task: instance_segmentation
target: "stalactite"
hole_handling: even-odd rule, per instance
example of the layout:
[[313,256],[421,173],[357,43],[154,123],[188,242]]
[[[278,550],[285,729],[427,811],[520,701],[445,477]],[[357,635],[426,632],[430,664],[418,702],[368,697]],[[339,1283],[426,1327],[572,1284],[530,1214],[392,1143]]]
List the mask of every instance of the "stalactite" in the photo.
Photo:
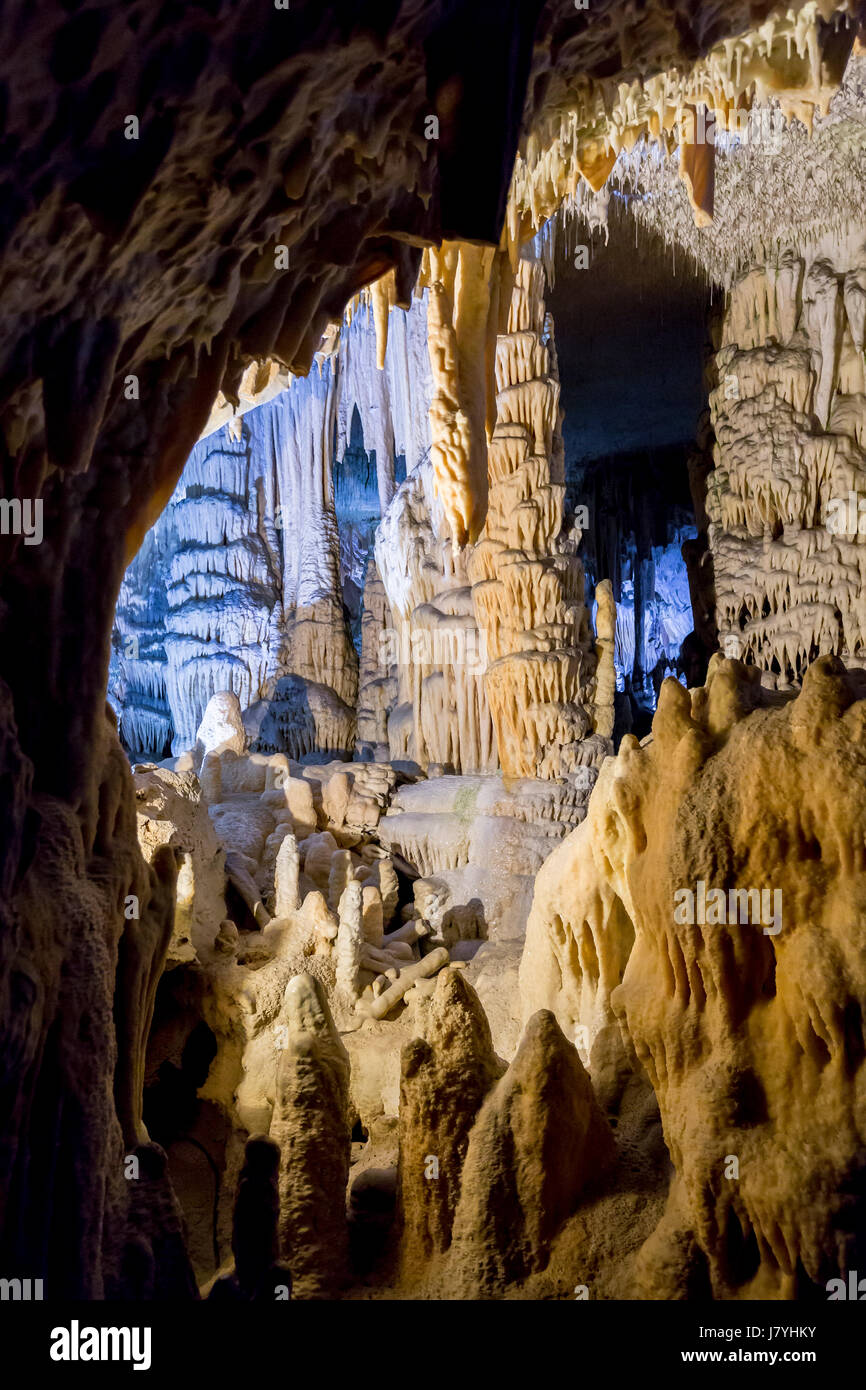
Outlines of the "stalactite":
[[723,651],[760,667],[768,683],[784,688],[800,681],[807,666],[820,653],[841,654],[849,664],[859,660],[866,644],[866,612],[862,596],[866,577],[866,536],[859,523],[858,500],[866,490],[866,426],[862,410],[865,387],[860,308],[866,273],[859,229],[853,228],[847,239],[835,243],[832,260],[784,255],[777,261],[757,266],[733,285],[722,325],[722,343],[715,362],[717,384],[709,396],[715,440],[712,469],[703,481],[715,583],[717,627]]
[[490,446],[490,498],[485,529],[472,555],[473,600],[487,643],[486,687],[496,733],[500,764],[508,776],[558,777],[603,754],[606,744],[593,742],[588,708],[593,702],[595,655],[589,643],[588,619],[583,602],[583,567],[575,554],[560,546],[565,488],[559,421],[559,389],[553,345],[552,321],[545,317],[542,266],[524,258],[518,266],[506,331],[498,337],[496,357],[497,419]]

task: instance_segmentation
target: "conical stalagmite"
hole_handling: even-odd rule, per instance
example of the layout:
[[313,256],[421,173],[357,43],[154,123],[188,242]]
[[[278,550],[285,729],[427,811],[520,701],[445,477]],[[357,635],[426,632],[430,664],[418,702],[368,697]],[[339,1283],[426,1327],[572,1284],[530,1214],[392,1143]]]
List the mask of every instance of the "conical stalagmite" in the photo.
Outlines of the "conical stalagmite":
[[298,889],[299,873],[299,857],[296,838],[290,833],[283,838],[276,856],[275,873],[275,903],[274,910],[276,918],[283,918],[296,911],[299,905]]
[[364,943],[364,933],[362,911],[362,886],[356,879],[350,879],[343,890],[339,899],[339,925],[336,943],[336,978],[338,988],[349,1002],[353,1001],[359,993],[359,975]]
[[514,1061],[483,1104],[470,1136],[453,1232],[452,1256],[455,1277],[465,1296],[497,1295],[509,1281],[520,1280],[545,1264],[556,1231],[575,1210],[582,1191],[603,1174],[614,1159],[614,1140],[575,1048],[566,1039],[551,1012],[541,1010],[530,1019]]
[[279,1240],[281,1255],[291,1267],[296,1294],[301,1297],[325,1297],[337,1290],[346,1273],[347,1234],[345,1205],[351,1141],[348,1121],[349,1059],[335,1027],[321,983],[309,975],[300,975],[291,980],[286,990],[282,1018],[286,1029],[285,1048],[278,1054],[275,1105],[269,1134],[280,1149],[279,1182],[280,1209]]
[[333,912],[338,912],[343,894],[348,884],[352,882],[354,878],[351,854],[348,850],[337,850],[333,854],[331,859],[328,882],[328,900],[329,906]]
[[450,1243],[469,1134],[482,1100],[504,1069],[493,1049],[489,1023],[476,993],[459,972],[446,968],[439,974],[424,1022],[424,1037],[411,1040],[402,1051],[399,1122],[398,1207],[402,1224],[401,1258],[405,1277],[417,1276],[430,1256],[445,1251]]

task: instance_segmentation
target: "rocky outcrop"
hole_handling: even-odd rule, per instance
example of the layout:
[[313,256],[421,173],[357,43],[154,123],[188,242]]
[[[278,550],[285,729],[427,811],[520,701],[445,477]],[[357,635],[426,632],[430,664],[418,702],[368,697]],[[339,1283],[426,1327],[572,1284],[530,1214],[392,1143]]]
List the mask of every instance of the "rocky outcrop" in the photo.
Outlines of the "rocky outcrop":
[[[862,673],[847,673],[835,657],[822,658],[810,667],[796,699],[764,691],[757,670],[715,656],[706,687],[687,692],[675,681],[665,681],[651,740],[641,748],[629,737],[603,769],[586,820],[541,874],[522,974],[527,1012],[547,1002],[568,1030],[582,1029],[587,1038],[612,1011],[655,1088],[668,1147],[682,1184],[690,1228],[706,1258],[714,1296],[790,1297],[863,1260],[860,1238],[849,1222],[849,1196],[859,1183],[862,1123],[857,1094],[864,1053],[861,1019],[865,1001],[858,942],[866,927],[866,884],[860,842],[863,725],[866,697]],[[670,1262],[673,1246],[662,1240],[652,1259]]]

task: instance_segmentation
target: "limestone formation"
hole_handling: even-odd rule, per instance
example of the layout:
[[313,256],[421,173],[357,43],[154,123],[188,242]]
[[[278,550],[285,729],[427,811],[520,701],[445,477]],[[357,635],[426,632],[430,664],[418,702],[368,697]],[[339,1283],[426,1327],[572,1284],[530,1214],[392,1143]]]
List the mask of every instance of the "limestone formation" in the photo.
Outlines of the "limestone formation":
[[[388,691],[387,729],[391,753],[460,772],[491,771],[498,765],[510,776],[558,777],[583,764],[593,765],[609,746],[593,727],[612,725],[613,689],[595,689],[596,658],[584,604],[583,569],[573,547],[562,538],[565,493],[552,320],[545,313],[542,268],[527,257],[512,272],[503,258],[472,259],[471,248],[453,247],[433,258],[421,275],[431,280],[431,304],[437,304],[437,338],[431,338],[431,361],[441,390],[430,410],[435,443],[430,467],[422,467],[400,487],[377,533],[366,663],[370,671],[373,639],[380,641],[379,689]],[[489,492],[486,524],[481,530],[465,503],[466,478],[478,472],[480,419],[463,428],[472,411],[463,405],[469,364],[453,344],[454,286],[465,273],[471,278],[464,315],[482,314],[475,327],[483,342],[490,338],[491,284],[495,278],[504,301],[492,322],[502,328],[487,344],[496,361],[495,386],[485,407],[490,415]],[[385,607],[375,586],[382,580],[393,630],[384,629]]]
[[424,1016],[424,1034],[404,1046],[401,1062],[399,1191],[398,1208],[401,1225],[401,1259],[406,1279],[423,1273],[431,1256],[442,1254],[449,1248],[469,1135],[484,1097],[504,1070],[493,1049],[489,1025],[478,997],[455,970],[443,969],[436,978],[436,986]]
[[330,879],[332,859],[337,850],[336,841],[329,831],[309,836],[303,843],[304,851],[304,873],[327,898],[329,897]]
[[300,910],[300,917],[305,923],[309,923],[315,935],[325,941],[336,941],[339,929],[338,919],[329,909],[326,899],[318,890],[312,890],[306,894]]
[[[259,391],[252,368],[240,386],[237,414],[221,396],[144,553],[128,573],[118,609],[111,686],[122,715],[122,730],[130,748],[159,754],[173,733],[175,752],[186,750],[210,692],[230,691],[257,712],[248,721],[261,751],[286,751],[293,759],[318,750],[345,751],[354,747],[358,661],[346,628],[340,597],[341,558],[330,445],[337,436],[337,468],[348,452],[353,411],[361,407],[377,472],[379,515],[384,513],[394,492],[394,450],[419,460],[430,445],[426,419],[426,308],[418,299],[391,332],[383,371],[376,367],[376,328],[368,306],[346,318],[336,353],[322,354],[312,378],[292,377],[273,363],[259,364]],[[155,557],[171,576],[170,587],[151,584]]]
[[397,684],[390,652],[394,627],[389,603],[374,554],[370,554],[368,561],[363,590],[362,639],[360,652],[356,748],[359,756],[387,760],[389,752],[388,718],[397,698]]
[[275,1107],[269,1135],[279,1147],[280,1253],[292,1270],[296,1297],[324,1297],[337,1291],[346,1271],[347,1240],[345,1198],[349,1164],[350,1132],[348,1116],[349,1059],[337,1033],[321,984],[308,974],[294,977],[286,991],[281,1015],[288,1035],[277,1062]]
[[833,653],[859,665],[866,642],[866,608],[863,601],[866,528],[858,503],[866,485],[862,408],[866,393],[862,304],[866,277],[866,244],[855,229],[845,241],[833,238],[831,259],[820,245],[804,257],[785,252],[767,264],[756,266],[732,287],[716,361],[717,384],[709,397],[715,434],[714,465],[703,484],[720,645],[726,654],[759,666],[770,683],[783,689],[800,681],[807,666],[818,654]]
[[847,1225],[845,1190],[861,1162],[855,1086],[863,1050],[858,1021],[863,1004],[857,945],[864,921],[862,856],[850,848],[861,834],[862,730],[866,692],[861,672],[847,673],[837,658],[823,657],[808,669],[798,696],[782,700],[762,688],[757,670],[716,656],[705,687],[688,693],[674,680],[664,684],[651,742],[641,748],[630,738],[603,769],[586,821],[542,871],[522,972],[526,1011],[547,1002],[566,1028],[591,1039],[601,1019],[616,1015],[658,1097],[668,1146],[683,1187],[690,1226],[707,1261],[715,1296],[791,1297],[803,1276],[819,1284],[858,1258],[859,1240]]
[[364,926],[362,914],[362,887],[356,880],[351,879],[346,885],[339,899],[338,912],[339,927],[336,942],[336,966],[338,987],[349,1000],[354,1000],[360,991],[359,975],[364,947]]
[[[558,777],[602,756],[609,746],[586,738],[593,728],[592,707],[596,701],[595,654],[591,644],[583,588],[583,569],[575,553],[559,549],[565,491],[559,421],[559,388],[551,322],[545,315],[542,267],[524,258],[518,264],[506,327],[496,342],[497,418],[490,445],[490,497],[485,527],[472,558],[473,599],[487,646],[486,690],[495,730],[500,765],[507,776]],[[613,691],[608,688],[604,695],[612,711]]]
[[151,863],[159,845],[171,846],[179,857],[173,932],[166,962],[173,964],[193,961],[212,939],[214,924],[225,918],[225,858],[193,774],[174,774],[166,768],[137,773],[134,777],[138,842],[147,861]]
[[135,1160],[137,1177],[130,1185],[130,1208],[127,1220],[127,1236],[121,1255],[118,1289],[139,1300],[187,1300],[195,1297],[196,1289],[184,1239],[183,1216],[169,1178],[165,1152],[155,1143],[140,1143],[127,1158]]
[[277,918],[282,918],[297,910],[299,905],[298,884],[300,866],[297,843],[295,836],[289,833],[282,838],[276,858],[275,873],[274,914]]
[[392,859],[386,855],[376,861],[371,874],[367,879],[367,883],[378,888],[381,895],[383,907],[383,927],[387,928],[391,922],[397,909],[399,898],[399,886]]
[[349,850],[335,850],[331,856],[328,880],[328,902],[332,911],[339,911],[339,907],[343,894],[349,883],[354,882],[354,865],[352,855]]
[[595,781],[595,769],[587,768],[554,782],[494,777],[440,777],[399,788],[378,830],[383,844],[410,862],[423,876],[439,876],[445,871],[461,869],[468,864],[487,869],[499,867],[511,875],[533,875],[570,826],[576,825],[584,818],[588,796]]
[[285,797],[286,803],[291,813],[292,823],[299,839],[305,838],[315,832],[317,827],[317,820],[312,785],[303,778],[288,776],[280,779],[280,785]]
[[199,762],[206,756],[229,751],[240,755],[246,751],[246,736],[241,717],[241,707],[237,696],[230,692],[220,692],[213,695],[207,704],[195,737],[196,755]]
[[[587,203],[619,182],[632,183],[628,157],[634,151],[636,164],[661,164],[668,155],[674,176],[645,175],[658,203],[667,202],[666,194],[679,190],[677,234],[700,259],[716,249],[712,234],[728,210],[720,194],[718,150],[734,145],[768,144],[796,116],[808,133],[824,114],[840,80],[855,37],[854,27],[824,6],[807,4],[775,11],[769,23],[745,28],[684,63],[627,81],[613,79],[569,89],[568,76],[557,77],[559,115],[548,122],[541,137],[518,155],[511,188],[508,222],[515,236],[525,219],[537,227],[570,197]],[[739,234],[751,240],[771,240],[776,233],[776,205],[753,188]],[[749,111],[773,95],[778,103],[777,113],[764,123],[750,126]],[[637,215],[651,226],[671,217],[668,207],[638,208]],[[721,281],[732,257],[721,233]],[[786,206],[792,191],[787,187],[782,202]]]
[[261,1134],[247,1140],[235,1201],[232,1236],[232,1249],[235,1261],[234,1270],[216,1281],[208,1297],[216,1301],[285,1301],[291,1297],[292,1280],[289,1268],[278,1261],[278,1227],[280,1207],[278,1180],[280,1153],[277,1145]]
[[371,1001],[360,1000],[357,1005],[357,1012],[370,1018],[384,1019],[403,998],[407,991],[419,981],[427,979],[448,964],[449,958],[448,950],[439,946],[413,964],[394,970],[396,978]]
[[367,884],[362,887],[362,911],[363,933],[365,941],[375,947],[382,946],[384,939],[383,912],[382,897],[377,887]]
[[465,772],[492,770],[496,765],[495,743],[484,684],[485,640],[474,611],[468,563],[471,550],[454,546],[431,463],[425,461],[402,483],[376,534],[376,565],[386,594],[392,627],[379,633],[379,659],[382,675],[392,675],[397,687],[386,722],[391,757],[443,764]]
[[557,1229],[574,1210],[584,1189],[601,1178],[614,1158],[613,1136],[593,1094],[590,1080],[575,1050],[562,1033],[552,1013],[541,1010],[529,1020],[515,1060],[485,1100],[469,1136],[453,1230],[453,1261],[455,1276],[465,1296],[490,1296],[544,1264]]
[[[862,5],[854,0],[649,0],[644,4],[226,4],[160,6],[10,0],[0,21],[0,432],[5,496],[0,499],[0,1269],[4,1290],[33,1275],[52,1299],[280,1301],[288,1296],[569,1298],[582,1277],[598,1298],[815,1298],[856,1284],[863,1266],[864,646],[863,504],[866,103]],[[637,477],[659,439],[653,372],[614,363],[580,292],[554,334],[551,294],[563,256],[591,274],[593,246],[626,230],[633,262],[697,277],[696,303],[713,304],[705,413],[695,432],[671,416],[654,468]],[[648,477],[669,478],[692,445],[693,520],[671,510],[659,559],[645,526]],[[563,433],[562,392],[606,377],[617,380],[582,395],[597,450],[585,469]],[[636,393],[648,426],[634,459],[616,445],[617,388]],[[645,323],[626,275],[611,291],[609,325]],[[657,579],[673,593],[671,630],[648,635]],[[605,515],[579,519],[588,472],[625,481],[588,497]],[[403,1365],[388,1339],[353,1351]],[[622,547],[635,557],[630,593],[617,587]],[[690,530],[688,613],[678,548]]]

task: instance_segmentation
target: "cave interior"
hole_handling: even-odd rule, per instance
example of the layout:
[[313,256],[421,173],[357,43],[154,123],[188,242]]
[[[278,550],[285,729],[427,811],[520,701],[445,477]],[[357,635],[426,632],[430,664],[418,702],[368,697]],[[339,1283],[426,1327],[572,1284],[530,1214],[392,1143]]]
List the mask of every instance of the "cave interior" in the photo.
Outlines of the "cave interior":
[[473,3],[273,4],[12,0],[0,64],[0,444],[5,484],[0,510],[0,1273],[75,1300],[262,1302],[353,1299],[834,1300],[866,1255],[866,61],[863,6],[834,0]]

